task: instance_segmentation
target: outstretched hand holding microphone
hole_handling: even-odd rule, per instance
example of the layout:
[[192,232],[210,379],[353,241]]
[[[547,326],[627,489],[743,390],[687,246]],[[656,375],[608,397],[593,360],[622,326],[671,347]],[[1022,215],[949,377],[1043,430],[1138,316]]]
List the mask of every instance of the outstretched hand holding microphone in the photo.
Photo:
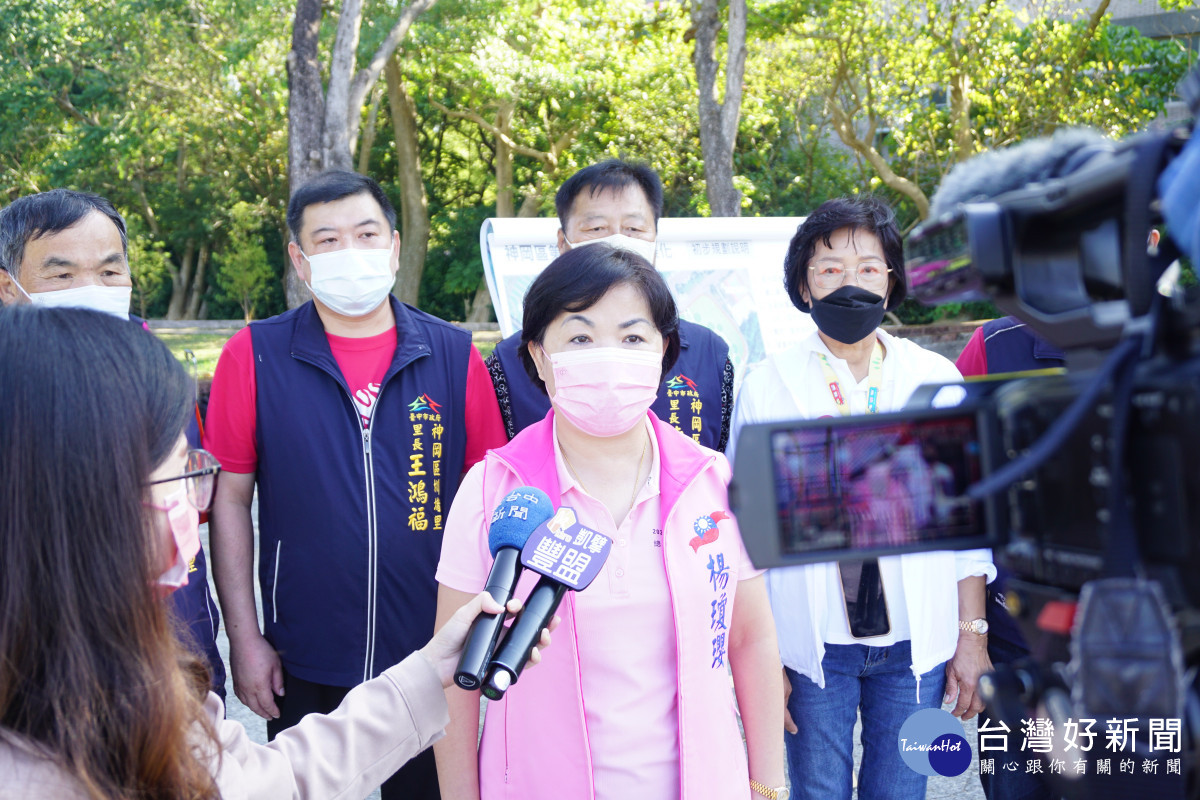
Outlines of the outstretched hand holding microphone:
[[[522,601],[515,598],[510,600],[503,606],[484,590],[460,608],[438,630],[430,641],[418,651],[430,662],[444,687],[450,686],[455,680],[455,666],[469,641],[469,634],[477,622],[491,618],[502,619],[505,612],[511,615],[519,614],[523,607]],[[557,619],[548,622],[540,632],[536,647],[534,647],[529,660],[533,664],[537,664],[541,657],[540,651],[550,645],[550,633],[557,625]]]
[[[489,699],[499,700],[510,685],[516,682],[527,663],[537,663],[541,656],[537,648],[548,643],[547,633],[556,625],[555,611],[567,590],[583,590],[599,572],[611,548],[611,540],[578,524],[574,511],[566,507],[555,510],[545,491],[525,485],[509,492],[491,515],[487,540],[494,560],[481,597],[493,600],[472,623],[453,680],[463,690],[481,689]],[[542,576],[524,602],[512,599],[522,572],[526,566]],[[520,611],[498,648],[505,618],[499,607],[507,602],[509,613]]]
[[[491,514],[488,535],[488,544],[494,560],[483,590],[499,605],[507,604],[513,595],[522,571],[521,552],[535,530],[554,515],[554,509],[546,493],[533,487],[523,486],[511,491]],[[503,629],[504,615],[498,610],[480,615],[471,626],[454,677],[455,684],[470,691],[480,688],[498,639]]]
[[492,658],[481,692],[491,700],[500,700],[511,684],[516,683],[527,663],[538,663],[537,646],[543,631],[554,622],[557,608],[568,590],[583,591],[599,573],[611,550],[612,542],[604,535],[580,525],[573,509],[565,506],[557,510],[552,518],[532,533],[521,552],[521,564],[542,575],[524,602],[524,608],[513,623]]

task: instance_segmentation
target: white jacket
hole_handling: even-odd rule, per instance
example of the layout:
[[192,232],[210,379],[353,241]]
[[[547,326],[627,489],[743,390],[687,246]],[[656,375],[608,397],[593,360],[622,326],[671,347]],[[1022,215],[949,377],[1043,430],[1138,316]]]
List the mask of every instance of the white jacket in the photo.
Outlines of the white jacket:
[[[799,344],[756,365],[746,377],[737,396],[727,456],[733,462],[738,434],[744,424],[838,415],[829,391],[816,353],[824,353],[831,364],[854,413],[864,413],[867,382],[855,382],[845,361],[833,356],[816,331]],[[952,552],[945,551],[880,558],[881,569],[890,561],[899,564],[904,590],[902,599],[908,618],[912,655],[912,671],[919,681],[921,675],[954,656],[958,635],[957,581],[975,575],[985,575],[990,583],[996,575],[989,549]],[[837,564],[825,563],[768,570],[767,581],[784,666],[806,675],[824,689],[822,663],[830,581],[838,581]],[[961,381],[961,375],[948,359],[880,330],[875,332],[886,351],[878,411],[885,412],[900,410],[920,384]],[[900,599],[889,595],[889,603]]]

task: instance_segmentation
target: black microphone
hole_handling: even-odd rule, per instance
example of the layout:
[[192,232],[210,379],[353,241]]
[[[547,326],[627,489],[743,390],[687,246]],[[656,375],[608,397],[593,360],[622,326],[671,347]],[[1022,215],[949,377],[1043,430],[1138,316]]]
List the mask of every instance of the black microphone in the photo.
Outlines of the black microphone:
[[[521,551],[535,530],[552,517],[554,510],[547,494],[536,488],[524,486],[511,491],[494,510],[489,523],[488,542],[494,561],[484,588],[503,607],[512,597],[522,570]],[[455,682],[464,689],[473,690],[479,688],[503,627],[505,613],[495,614],[480,614],[472,624],[454,676]]]
[[600,571],[611,550],[612,542],[604,535],[578,524],[573,508],[561,507],[554,517],[538,529],[526,544],[522,553],[522,562],[525,567],[542,575],[527,599],[520,613],[496,651],[481,692],[491,700],[500,700],[510,685],[516,683],[541,635],[542,630],[548,626],[567,590],[580,591],[588,586]]

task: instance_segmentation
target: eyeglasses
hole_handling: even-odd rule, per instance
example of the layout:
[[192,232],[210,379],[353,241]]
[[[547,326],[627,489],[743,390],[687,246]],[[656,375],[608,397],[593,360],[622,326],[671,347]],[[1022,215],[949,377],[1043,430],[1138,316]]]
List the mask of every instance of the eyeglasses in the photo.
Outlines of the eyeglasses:
[[860,264],[857,270],[848,270],[839,264],[833,263],[823,263],[808,268],[813,272],[814,283],[821,289],[836,289],[844,285],[847,275],[852,275],[858,286],[869,290],[882,289],[887,285],[888,273],[892,271],[881,263],[868,263]]
[[216,476],[221,470],[220,464],[212,454],[202,449],[191,449],[187,455],[186,472],[177,476],[151,481],[146,485],[167,483],[179,480],[185,480],[188,500],[197,511],[203,512],[209,509],[214,493]]

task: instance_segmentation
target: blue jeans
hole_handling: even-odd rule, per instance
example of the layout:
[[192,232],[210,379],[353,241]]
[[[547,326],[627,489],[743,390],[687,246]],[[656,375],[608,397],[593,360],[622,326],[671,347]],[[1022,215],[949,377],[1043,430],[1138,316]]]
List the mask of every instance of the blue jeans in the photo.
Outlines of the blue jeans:
[[916,682],[911,670],[911,648],[907,640],[888,647],[870,647],[863,645],[827,645],[822,664],[826,686],[822,690],[810,679],[787,668],[792,691],[787,708],[800,731],[796,734],[784,733],[793,798],[808,800],[848,800],[852,797],[853,753],[853,733],[857,714],[861,708],[863,752],[858,783],[858,797],[862,800],[920,800],[925,798],[927,777],[912,770],[901,759],[898,747],[898,733],[905,720],[918,709],[940,706],[945,684],[945,664],[941,664],[921,676],[919,703]]

